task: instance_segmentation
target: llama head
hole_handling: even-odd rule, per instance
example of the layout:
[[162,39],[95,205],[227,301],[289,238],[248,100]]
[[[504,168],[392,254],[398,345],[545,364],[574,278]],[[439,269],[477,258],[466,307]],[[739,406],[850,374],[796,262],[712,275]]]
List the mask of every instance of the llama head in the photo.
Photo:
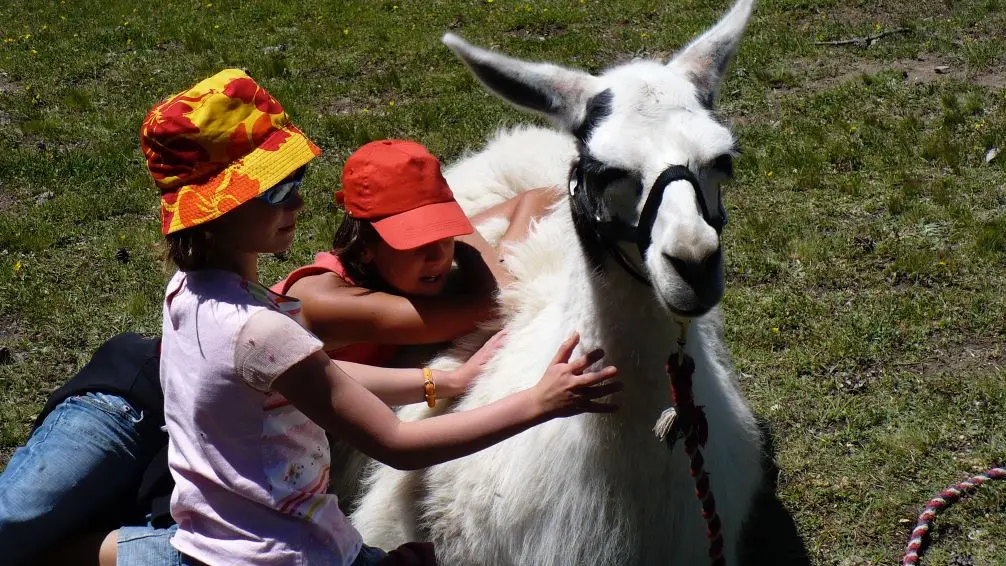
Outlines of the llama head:
[[[470,45],[451,33],[442,38],[488,89],[517,106],[540,113],[578,139],[579,157],[570,170],[570,196],[580,236],[608,248],[625,267],[642,272],[667,310],[679,315],[694,316],[704,314],[721,300],[725,286],[719,236],[725,220],[719,185],[730,177],[737,146],[731,133],[712,113],[722,79],[752,10],[753,0],[738,0],[727,15],[666,62],[634,61],[611,69],[598,76],[546,63],[522,61]],[[626,241],[637,243],[638,253],[624,246]]]

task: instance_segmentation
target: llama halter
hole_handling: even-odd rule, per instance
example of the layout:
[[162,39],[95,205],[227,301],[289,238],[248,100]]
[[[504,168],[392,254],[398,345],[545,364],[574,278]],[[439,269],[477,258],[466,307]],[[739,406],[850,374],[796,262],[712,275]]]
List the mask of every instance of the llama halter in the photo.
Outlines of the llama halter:
[[684,438],[684,450],[689,459],[689,472],[696,485],[695,493],[701,505],[709,546],[708,554],[711,566],[724,566],[722,524],[717,513],[708,473],[704,471],[704,459],[700,450],[706,443],[708,436],[708,424],[703,407],[694,403],[692,377],[694,370],[694,360],[684,351],[690,320],[678,318],[680,329],[676,350],[669,355],[666,366],[671,388],[672,406],[663,412],[654,428],[655,433],[672,451],[679,437]]
[[[656,180],[647,197],[636,225],[630,224],[610,211],[601,197],[607,186],[617,180],[632,176],[628,172],[612,168],[604,168],[596,172],[584,167],[584,163],[591,164],[593,159],[586,157],[572,165],[569,181],[569,189],[575,222],[590,226],[588,232],[596,242],[602,246],[625,271],[642,284],[653,286],[640,267],[635,267],[618,244],[622,242],[635,243],[641,260],[645,259],[647,250],[650,246],[652,229],[666,188],[673,182],[684,180],[690,184],[694,191],[704,220],[720,234],[727,221],[727,216],[721,200],[717,195],[717,213],[714,217],[710,212],[699,181],[689,168],[682,165],[672,165],[663,170]],[[637,192],[642,193],[641,183]]]

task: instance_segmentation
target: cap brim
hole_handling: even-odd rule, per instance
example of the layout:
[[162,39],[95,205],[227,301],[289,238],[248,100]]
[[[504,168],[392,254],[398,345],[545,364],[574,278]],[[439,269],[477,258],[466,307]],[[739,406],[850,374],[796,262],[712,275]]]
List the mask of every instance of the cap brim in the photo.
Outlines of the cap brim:
[[446,238],[470,234],[474,232],[474,228],[460,206],[453,201],[427,205],[373,222],[372,225],[384,241],[391,247],[398,250],[409,250]]

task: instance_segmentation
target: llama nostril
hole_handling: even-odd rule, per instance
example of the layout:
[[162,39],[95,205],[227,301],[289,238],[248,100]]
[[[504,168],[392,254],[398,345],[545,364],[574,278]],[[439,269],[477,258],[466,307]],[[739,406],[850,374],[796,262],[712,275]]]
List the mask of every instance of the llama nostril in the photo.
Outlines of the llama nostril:
[[675,257],[667,253],[662,254],[664,258],[684,280],[693,283],[700,279],[708,276],[714,273],[720,257],[721,253],[718,248],[716,251],[698,261],[690,261]]

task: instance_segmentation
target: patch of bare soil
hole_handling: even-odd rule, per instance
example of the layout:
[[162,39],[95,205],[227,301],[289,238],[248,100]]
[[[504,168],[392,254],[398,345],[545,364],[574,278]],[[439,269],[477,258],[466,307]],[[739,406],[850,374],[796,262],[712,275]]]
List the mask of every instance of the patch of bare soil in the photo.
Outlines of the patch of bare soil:
[[857,79],[862,76],[871,76],[883,72],[894,72],[901,73],[905,80],[915,84],[932,84],[951,79],[973,83],[997,90],[1006,88],[1006,68],[1000,67],[981,73],[971,73],[963,64],[952,58],[928,54],[924,54],[914,58],[883,61],[849,56],[824,60],[801,61],[791,63],[794,75],[808,77],[802,88],[812,90],[823,90]]
[[952,376],[965,373],[972,375],[978,372],[1000,375],[1006,370],[1006,353],[1001,343],[993,341],[970,340],[958,344],[936,345],[932,346],[930,355],[925,359],[915,362],[894,364],[906,368],[911,368],[923,377]]
[[[13,196],[6,191],[2,185],[0,185],[0,212],[4,212],[10,209],[16,202]],[[2,318],[0,318],[0,336],[2,336],[3,330],[2,326],[4,322]]]
[[967,342],[940,350],[934,350],[935,359],[925,361],[921,365],[922,376],[953,375],[965,372],[973,373],[977,369],[983,369],[1000,375],[1006,366],[1002,345],[994,342]]
[[1006,89],[1006,68],[1001,67],[976,76],[973,80],[974,83],[996,90]]
[[879,1],[862,1],[855,3],[846,3],[831,10],[824,11],[828,18],[835,22],[852,25],[877,24],[887,27],[897,27],[906,21],[929,20],[940,18],[945,18],[950,15],[950,11],[945,0],[917,0],[909,2],[881,0]]
[[552,22],[544,22],[539,24],[519,25],[508,30],[504,33],[509,36],[527,40],[533,39],[542,40],[549,37],[560,37],[567,34],[567,29],[565,25]]
[[[890,61],[879,61],[870,59],[851,57],[830,60],[828,63],[818,62],[816,72],[812,71],[808,75],[817,77],[807,82],[806,87],[813,90],[827,89],[858,78],[864,75],[873,75],[887,71],[899,72],[907,80],[913,83],[930,84],[951,78],[966,79],[966,68],[959,66],[949,59],[926,54],[915,58]],[[805,65],[811,68],[815,65]]]
[[17,85],[11,80],[9,74],[3,71],[0,71],[0,93],[4,93],[13,92],[18,89]]
[[[18,333],[19,328],[15,318],[9,315],[0,315],[0,345],[14,338]],[[0,195],[4,194],[1,191]]]
[[330,102],[323,107],[322,113],[326,115],[348,115],[358,113],[362,108],[358,102],[354,102],[350,97],[341,97]]

